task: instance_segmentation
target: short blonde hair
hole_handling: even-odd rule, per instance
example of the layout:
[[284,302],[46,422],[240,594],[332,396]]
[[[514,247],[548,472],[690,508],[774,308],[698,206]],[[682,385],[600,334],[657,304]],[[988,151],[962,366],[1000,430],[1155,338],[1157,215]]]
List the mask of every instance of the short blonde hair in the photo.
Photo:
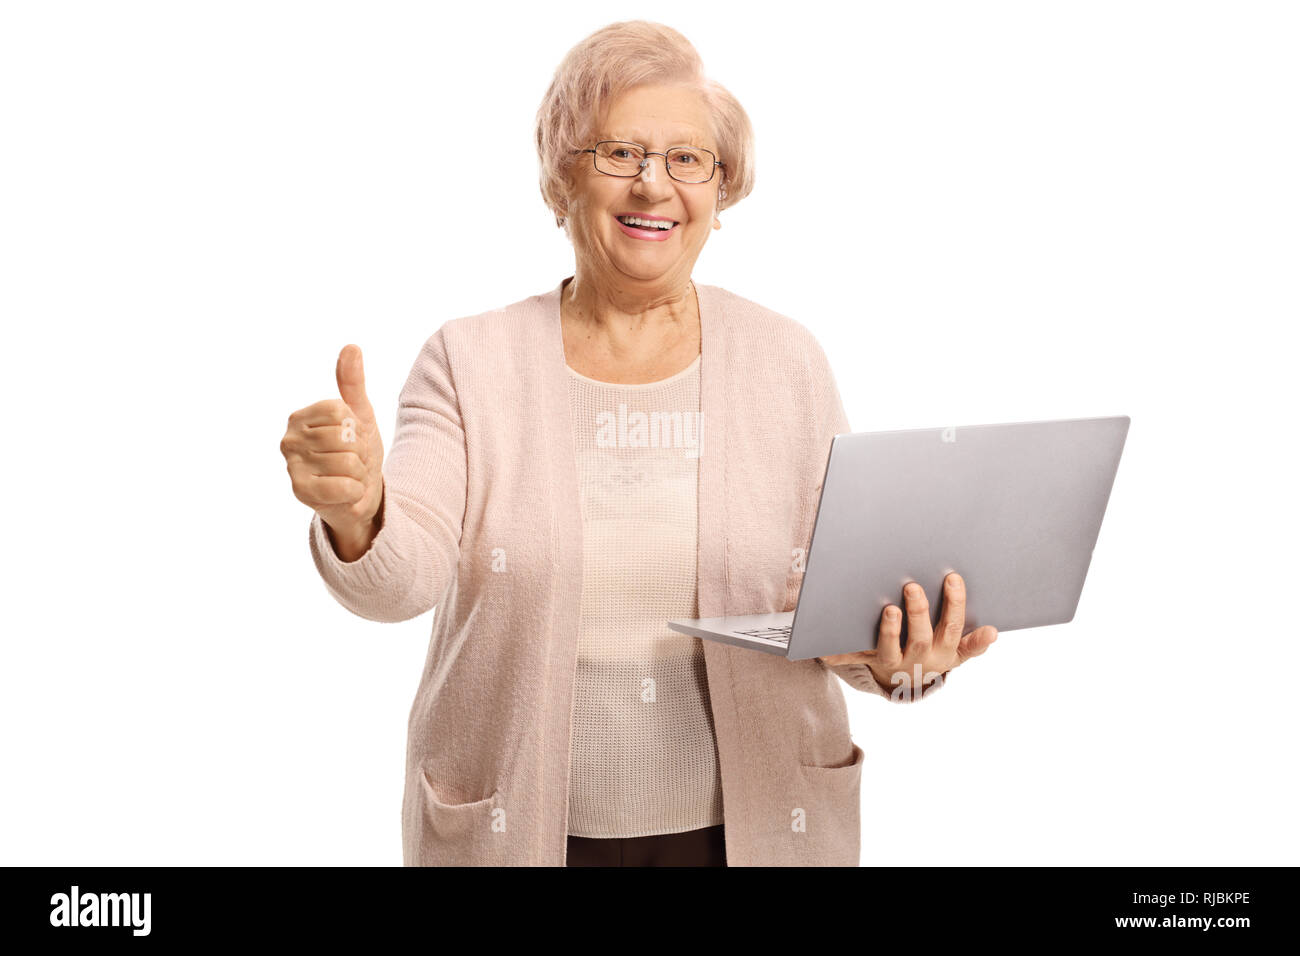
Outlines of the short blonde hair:
[[752,192],[754,178],[752,125],[743,107],[725,87],[705,75],[699,53],[681,33],[663,24],[642,20],[616,22],[596,31],[572,48],[561,62],[537,112],[535,138],[540,160],[540,190],[558,225],[566,227],[568,174],[577,157],[570,150],[589,148],[594,126],[606,104],[628,89],[645,84],[688,86],[701,92],[709,112],[723,167],[719,167],[719,211],[735,204]]

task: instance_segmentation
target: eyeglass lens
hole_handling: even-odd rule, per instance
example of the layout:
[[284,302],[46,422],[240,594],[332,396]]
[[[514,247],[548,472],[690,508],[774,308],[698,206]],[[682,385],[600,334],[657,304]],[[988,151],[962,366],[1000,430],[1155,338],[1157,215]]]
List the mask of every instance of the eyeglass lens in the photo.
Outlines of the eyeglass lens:
[[[712,151],[694,147],[675,147],[667,151],[667,170],[673,178],[683,182],[705,182],[712,178],[715,160]],[[596,167],[599,171],[616,176],[633,176],[640,171],[642,161],[647,157],[644,149],[633,143],[608,141],[597,144],[595,154]]]

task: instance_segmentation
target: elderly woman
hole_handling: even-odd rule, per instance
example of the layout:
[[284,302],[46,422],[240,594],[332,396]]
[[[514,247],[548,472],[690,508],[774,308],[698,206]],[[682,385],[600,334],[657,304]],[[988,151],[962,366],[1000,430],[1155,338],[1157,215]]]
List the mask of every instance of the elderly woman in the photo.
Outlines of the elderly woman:
[[[890,606],[880,622],[876,650],[824,659],[792,660],[677,634],[667,619],[793,609],[831,437],[849,429],[826,356],[803,326],[723,288],[691,281],[696,260],[724,210],[750,193],[754,179],[751,126],[738,101],[704,75],[699,57],[685,37],[663,25],[634,20],[600,29],[566,55],[539,109],[536,132],[543,196],[576,249],[575,271],[548,292],[446,323],[426,341],[400,394],[395,436],[387,460],[355,345],[342,349],[336,371],[340,396],[293,412],[282,446],[296,496],[313,509],[309,549],[330,593],[351,612],[375,621],[401,622],[437,607],[424,671],[410,714],[402,821],[405,865],[858,865],[862,749],[851,739],[841,681],[892,700],[912,699],[915,674],[932,678],[983,652],[997,635],[989,626],[964,635],[961,578],[947,577],[938,634],[932,635],[927,597],[916,584],[903,597],[910,628],[906,652],[900,652],[900,607]],[[877,847],[893,834],[883,829],[867,839]]]

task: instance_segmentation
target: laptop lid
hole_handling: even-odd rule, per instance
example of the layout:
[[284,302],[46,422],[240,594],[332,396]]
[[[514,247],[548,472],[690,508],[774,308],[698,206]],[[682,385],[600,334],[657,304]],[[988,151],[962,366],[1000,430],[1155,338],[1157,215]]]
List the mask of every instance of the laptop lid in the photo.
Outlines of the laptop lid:
[[[956,570],[966,582],[967,598],[964,633],[989,623],[1001,632],[1068,622],[1075,614],[1127,435],[1130,417],[1109,417],[843,434],[833,439],[792,630],[790,660],[873,649],[883,610],[889,603],[904,608],[902,587],[913,579],[924,587],[935,627],[942,608],[942,580]],[[904,615],[902,646],[906,647],[907,623]]]

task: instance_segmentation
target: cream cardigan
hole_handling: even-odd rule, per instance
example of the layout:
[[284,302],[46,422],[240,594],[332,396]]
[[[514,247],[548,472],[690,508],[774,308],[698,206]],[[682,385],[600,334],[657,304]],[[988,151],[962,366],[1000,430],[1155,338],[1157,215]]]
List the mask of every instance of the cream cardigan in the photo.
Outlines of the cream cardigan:
[[[553,289],[495,310],[447,321],[424,345],[400,394],[395,436],[387,453],[381,530],[360,560],[345,563],[334,553],[318,515],[310,520],[310,552],[329,592],[348,610],[371,621],[402,622],[436,608],[426,661],[409,717],[402,823],[403,865],[565,865],[571,718],[582,579],[582,528],[559,300],[567,278]],[[701,617],[794,609],[802,577],[794,553],[808,545],[831,437],[850,430],[825,353],[802,324],[719,287],[696,283],[701,322],[698,602]],[[705,641],[706,668],[722,780],[728,865],[858,865],[860,848],[859,801],[864,752],[850,737],[846,705],[836,675],[854,687],[891,699],[864,665],[830,668],[817,659],[798,661]]]

